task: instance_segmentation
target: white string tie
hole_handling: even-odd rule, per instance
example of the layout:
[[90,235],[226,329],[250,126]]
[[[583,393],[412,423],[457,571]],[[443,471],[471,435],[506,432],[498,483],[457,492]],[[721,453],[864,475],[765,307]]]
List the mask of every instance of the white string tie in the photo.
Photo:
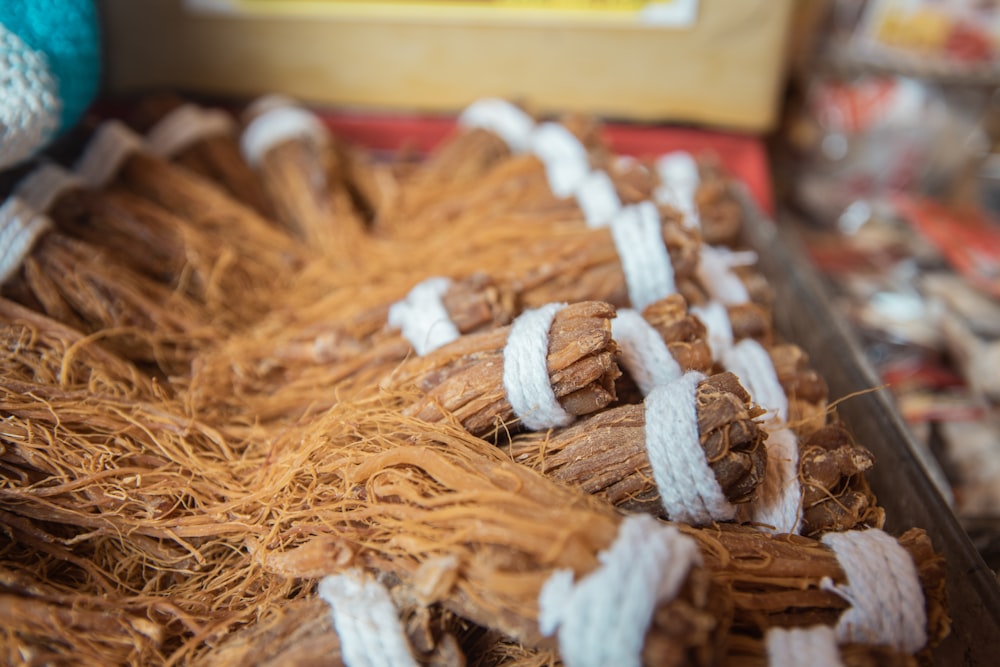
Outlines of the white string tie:
[[589,160],[585,146],[566,128],[559,123],[547,122],[537,125],[529,138],[530,151],[543,162],[550,188],[557,197],[563,198],[571,196],[590,172]]
[[737,375],[756,403],[769,413],[768,419],[776,419],[782,423],[788,423],[788,399],[780,383],[771,358],[766,349],[754,339],[744,339],[726,351],[722,359],[725,368]]
[[403,299],[389,307],[388,324],[401,330],[402,334],[410,343],[418,355],[422,356],[457,339],[461,335],[451,318],[442,300],[453,282],[449,278],[433,277],[416,284]]
[[583,212],[587,226],[591,228],[597,228],[609,225],[613,217],[623,207],[614,186],[607,172],[596,170],[588,174],[576,189],[575,194],[578,204]]
[[703,245],[700,249],[697,276],[713,300],[718,301],[725,305],[737,305],[746,303],[750,301],[748,290],[742,280],[732,269],[733,265],[731,261],[733,253],[727,249]]
[[126,158],[134,152],[141,152],[149,149],[142,138],[118,120],[110,120],[103,122],[89,142],[83,155],[77,162],[74,169],[77,174],[89,188],[96,189],[104,187],[115,177]]
[[266,94],[256,98],[245,107],[241,114],[241,118],[243,122],[248,123],[259,116],[278,108],[289,107],[296,107],[300,106],[300,102],[296,99],[290,96],[282,94]]
[[768,630],[765,639],[769,667],[801,667],[805,665],[812,667],[843,667],[833,627],[818,625],[806,628],[785,628],[773,627]]
[[623,208],[611,219],[611,233],[624,273],[632,307],[639,310],[675,292],[676,288],[673,267],[663,236],[659,212],[655,204],[649,201]]
[[49,218],[39,213],[16,196],[10,196],[0,208],[0,285],[6,282],[21,266],[38,238],[52,226]]
[[13,193],[36,211],[47,212],[62,194],[68,191],[85,187],[83,181],[70,171],[54,163],[46,163],[32,171],[29,175],[19,182]]
[[351,569],[340,574],[323,577],[318,586],[318,594],[330,607],[330,613],[341,645],[341,657],[346,667],[417,667],[399,619],[399,614],[386,588],[376,581],[365,577],[360,571]]
[[798,474],[799,460],[799,451],[797,438],[794,432],[771,421],[764,425],[769,434],[766,441],[767,461],[764,480],[757,497],[748,508],[752,521],[771,532],[778,534],[797,534],[800,529],[802,492]]
[[666,515],[673,520],[693,525],[699,525],[734,519],[737,508],[727,500],[715,475],[709,466],[701,446],[697,420],[696,390],[699,383],[705,376],[697,372],[688,372],[670,384],[655,387],[645,399],[645,436],[647,453]]
[[292,106],[276,106],[253,119],[242,133],[240,142],[243,156],[249,164],[256,167],[270,150],[283,143],[293,140],[300,140],[322,148],[330,140],[327,129],[315,114],[300,107]]
[[503,383],[507,400],[524,426],[531,430],[540,430],[568,425],[575,417],[563,409],[552,388],[547,366],[549,331],[555,315],[565,307],[565,303],[551,303],[532,310],[527,310],[515,319],[511,326],[503,353]]
[[695,200],[695,196],[700,182],[700,177],[697,164],[691,155],[684,151],[676,151],[661,156],[656,162],[656,170],[661,182],[654,192],[654,197],[658,202],[667,204],[676,208],[684,214],[684,225],[690,228],[700,228],[700,217]]
[[153,153],[162,158],[169,159],[200,141],[219,136],[234,136],[237,130],[235,121],[224,111],[217,109],[206,109],[193,104],[183,104],[165,115],[147,134],[147,140]]
[[623,518],[614,544],[598,554],[599,567],[575,582],[572,570],[557,570],[547,580],[539,596],[539,626],[543,635],[550,636],[558,631],[559,650],[562,659],[568,667],[639,667],[646,634],[657,606],[674,599],[685,581],[692,566],[701,564],[701,557],[695,542],[674,527],[659,522],[649,515],[640,514]]
[[478,128],[488,130],[499,136],[507,145],[510,150],[515,153],[525,152],[529,149],[530,139],[535,123],[532,117],[516,106],[504,100],[496,98],[484,98],[471,103],[459,116],[458,123],[461,127]]
[[634,380],[645,397],[654,387],[672,382],[683,374],[683,370],[673,357],[659,332],[636,311],[631,309],[618,309],[616,318],[612,320],[612,336],[618,342],[621,353],[620,363]]
[[820,540],[832,549],[847,578],[846,585],[836,585],[828,577],[822,580],[820,586],[823,590],[834,592],[850,603],[851,607],[843,612],[836,626],[837,639],[841,643],[857,643],[886,646],[905,653],[914,654],[923,648],[927,641],[925,601],[916,566],[908,552],[893,538],[880,529],[825,534]]
[[717,361],[721,360],[724,355],[734,344],[734,335],[728,311],[722,304],[712,301],[703,306],[694,306],[690,308],[690,312],[698,317],[706,327],[708,335],[708,341],[712,352],[713,358]]

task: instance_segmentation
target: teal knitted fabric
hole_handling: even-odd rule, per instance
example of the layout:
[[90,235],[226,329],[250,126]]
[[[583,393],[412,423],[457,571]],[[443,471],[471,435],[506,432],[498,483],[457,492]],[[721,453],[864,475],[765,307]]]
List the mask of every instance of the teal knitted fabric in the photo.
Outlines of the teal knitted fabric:
[[97,94],[101,68],[100,37],[97,12],[92,0],[3,0],[0,4],[0,167],[16,163],[30,156],[59,132],[73,126]]

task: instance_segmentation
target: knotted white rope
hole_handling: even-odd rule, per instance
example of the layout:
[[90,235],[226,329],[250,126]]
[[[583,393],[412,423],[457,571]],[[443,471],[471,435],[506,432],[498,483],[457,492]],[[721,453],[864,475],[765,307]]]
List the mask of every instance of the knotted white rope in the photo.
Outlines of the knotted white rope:
[[700,319],[707,328],[709,345],[714,359],[720,361],[724,355],[734,344],[734,335],[728,311],[722,304],[712,301],[703,306],[692,306],[689,310]]
[[89,142],[84,153],[75,165],[74,171],[90,189],[99,189],[108,184],[116,175],[125,159],[132,153],[148,150],[144,140],[120,121],[112,119],[102,123]]
[[[702,245],[700,249],[697,276],[713,300],[720,302],[725,305],[736,305],[749,302],[750,298],[746,286],[738,275],[732,270],[734,266],[746,265],[746,253],[734,253],[728,249]],[[755,261],[757,255],[753,254]]]
[[820,540],[832,549],[847,578],[846,585],[836,585],[827,577],[821,583],[821,588],[836,593],[852,605],[843,612],[836,626],[837,639],[841,643],[857,643],[886,646],[912,655],[923,648],[927,641],[925,601],[916,566],[908,552],[893,538],[880,529],[825,534]]
[[236,123],[227,113],[218,109],[206,109],[193,104],[183,104],[167,114],[148,131],[147,138],[151,151],[156,155],[165,158],[170,158],[200,141],[217,136],[234,136],[237,131]]
[[726,351],[723,355],[722,361],[725,368],[737,375],[756,403],[769,413],[769,418],[776,418],[782,423],[788,423],[788,400],[779,380],[770,356],[765,348],[758,342],[752,339],[744,339]]
[[526,113],[516,106],[504,100],[495,98],[484,98],[474,102],[464,109],[458,119],[458,125],[465,127],[481,128],[492,132],[500,137],[514,154],[529,150],[530,136],[535,126],[534,120]]
[[645,398],[645,437],[647,453],[665,512],[673,520],[693,525],[702,525],[717,521],[732,520],[736,514],[736,507],[727,500],[715,475],[709,466],[700,442],[697,420],[696,388],[705,375],[695,372],[688,372],[670,384],[655,387]]
[[64,193],[73,189],[81,189],[85,187],[83,181],[70,171],[54,163],[46,163],[34,170],[18,184],[12,193],[21,199],[32,208],[39,212],[47,212],[58,198]]
[[367,578],[358,570],[349,570],[341,574],[328,576],[322,579],[318,587],[318,594],[330,607],[330,612],[341,646],[341,658],[348,667],[416,667],[417,663],[413,657],[398,616],[398,612],[386,589],[376,581]]
[[807,665],[811,667],[843,667],[833,627],[819,625],[806,628],[770,628],[767,632],[765,640],[769,667],[801,667]]
[[240,138],[241,150],[244,157],[251,166],[258,166],[265,155],[271,150],[282,143],[293,140],[301,140],[316,146],[324,146],[329,140],[329,134],[325,126],[315,114],[301,107],[280,105],[273,107],[254,118],[244,130]]
[[550,188],[556,196],[562,198],[571,196],[591,171],[587,151],[580,141],[566,128],[559,123],[547,122],[536,126],[529,139],[530,151],[543,162]]
[[683,371],[670,352],[658,331],[643,318],[637,311],[630,309],[618,309],[616,318],[612,320],[612,335],[618,344],[621,352],[620,363],[634,380],[645,397],[654,387],[670,383],[680,377]]
[[588,227],[593,228],[604,227],[609,225],[614,216],[622,207],[621,203],[614,185],[606,172],[597,170],[589,173],[580,183],[575,192],[576,200],[584,215]]
[[745,339],[723,353],[723,366],[737,375],[756,403],[768,411],[764,425],[769,434],[767,442],[768,461],[764,481],[757,498],[746,508],[753,521],[776,533],[794,533],[798,531],[801,517],[801,502],[802,492],[798,474],[799,461],[797,437],[786,425],[788,417],[788,400],[767,350],[755,340]]
[[700,217],[695,200],[695,196],[700,182],[700,177],[696,162],[690,154],[684,151],[677,151],[663,155],[657,159],[655,167],[661,183],[653,193],[656,201],[670,205],[682,212],[685,226],[695,228],[700,227]]
[[511,327],[503,353],[503,382],[506,398],[525,427],[532,430],[539,430],[568,425],[575,417],[563,409],[552,388],[547,366],[549,330],[556,314],[567,305],[562,303],[551,303],[535,309],[526,311],[516,318]]
[[49,218],[39,213],[16,196],[10,196],[0,207],[0,286],[4,283],[19,269],[38,238],[52,226]]
[[450,318],[442,300],[452,283],[450,279],[442,277],[433,277],[425,280],[414,286],[404,299],[390,306],[388,317],[388,324],[399,329],[415,350],[421,356],[457,339],[460,333]]
[[549,636],[558,631],[560,656],[568,667],[636,667],[640,665],[645,636],[657,606],[674,598],[686,579],[692,565],[700,565],[701,559],[696,543],[672,526],[665,525],[648,515],[641,514],[623,518],[615,542],[606,550],[598,554],[599,567],[575,582],[572,570],[558,570],[550,576],[539,595],[539,626],[543,635]]
[[648,201],[620,209],[611,222],[611,233],[624,273],[632,307],[640,311],[650,304],[675,292],[676,288],[673,267],[662,233],[662,225],[656,205]]

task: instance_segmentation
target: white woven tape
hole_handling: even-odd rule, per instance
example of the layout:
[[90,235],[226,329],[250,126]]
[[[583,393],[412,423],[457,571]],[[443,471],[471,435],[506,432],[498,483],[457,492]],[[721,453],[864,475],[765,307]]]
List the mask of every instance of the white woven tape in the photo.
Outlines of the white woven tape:
[[846,585],[837,586],[827,578],[822,582],[821,587],[836,593],[849,602],[851,607],[843,612],[836,627],[837,638],[840,643],[856,643],[886,646],[905,653],[914,654],[922,649],[927,642],[925,601],[916,566],[908,552],[892,537],[879,529],[824,534],[821,541],[832,549],[847,578]]
[[514,105],[504,100],[495,98],[484,98],[472,103],[463,111],[458,120],[459,126],[481,128],[492,132],[503,139],[513,153],[525,152],[529,149],[530,137],[535,125],[534,120],[526,113]]
[[35,210],[41,212],[47,212],[61,195],[68,191],[85,187],[83,181],[73,173],[56,164],[46,163],[33,171],[18,184],[13,193]]
[[701,245],[697,273],[699,279],[712,299],[726,305],[737,305],[746,303],[750,301],[749,294],[743,281],[732,269],[730,258],[732,254],[726,249],[715,248],[707,245]]
[[639,310],[675,292],[676,288],[673,267],[663,236],[659,212],[654,203],[645,202],[623,208],[613,217],[610,227],[613,239],[624,273],[632,307]]
[[417,354],[422,356],[457,339],[461,334],[450,318],[442,300],[453,282],[449,278],[433,277],[425,280],[413,287],[404,299],[390,306],[387,324],[400,329],[404,337],[410,342]]
[[563,409],[552,388],[547,366],[549,330],[556,315],[566,304],[552,303],[523,313],[512,323],[503,354],[503,381],[506,398],[526,429],[539,430],[568,425],[575,417]]
[[0,208],[0,285],[6,282],[21,266],[25,258],[31,250],[36,240],[51,227],[50,219],[39,213],[16,196],[10,196]]
[[718,521],[728,521],[735,517],[737,508],[727,500],[715,475],[709,466],[701,446],[697,420],[696,390],[704,375],[696,372],[689,372],[672,383],[654,388],[645,399],[645,435],[647,454],[666,515],[673,520],[693,525],[703,525]]
[[674,207],[683,213],[686,227],[700,227],[700,217],[695,201],[695,196],[700,180],[697,164],[690,154],[684,151],[678,151],[663,155],[656,162],[656,170],[661,182],[654,194],[657,201]]
[[203,140],[219,136],[234,136],[237,130],[235,122],[228,114],[218,109],[207,109],[191,104],[184,104],[165,115],[146,135],[152,153],[164,158],[170,158]]
[[317,116],[311,112],[299,107],[277,106],[253,119],[241,135],[241,150],[246,161],[253,166],[259,165],[264,156],[272,149],[281,144],[293,140],[300,140],[319,146],[325,145],[329,140],[329,132]]
[[118,120],[108,120],[101,124],[90,140],[83,154],[74,167],[76,173],[89,188],[100,189],[112,181],[126,159],[134,152],[141,152],[149,149],[142,138]]
[[588,227],[595,228],[607,226],[615,215],[622,207],[621,203],[614,185],[606,172],[596,170],[589,173],[578,186],[575,193],[576,199],[584,215]]
[[728,311],[725,306],[717,302],[710,302],[702,306],[694,306],[690,308],[690,312],[698,317],[707,328],[709,343],[714,359],[718,361],[722,359],[724,355],[734,344],[734,335]]
[[644,396],[648,395],[654,387],[670,383],[683,375],[683,370],[673,357],[659,332],[636,311],[631,309],[618,309],[616,317],[612,321],[612,336],[618,344],[621,352],[620,363],[636,383]]
[[387,590],[378,582],[367,578],[358,570],[349,570],[343,573],[323,578],[318,587],[318,594],[330,606],[330,612],[341,646],[341,657],[346,667],[417,667],[417,663],[413,657],[395,606]]
[[550,188],[555,195],[562,198],[571,196],[590,173],[589,159],[585,147],[568,129],[557,123],[547,122],[536,126],[529,139],[530,151],[543,162]]
[[546,637],[558,632],[560,655],[567,667],[637,667],[641,665],[644,641],[656,607],[675,598],[685,581],[692,566],[701,564],[701,557],[695,542],[672,526],[665,525],[648,515],[633,515],[622,520],[615,542],[606,550],[598,554],[599,567],[575,582],[571,570],[558,570],[548,579],[539,596],[539,627]]

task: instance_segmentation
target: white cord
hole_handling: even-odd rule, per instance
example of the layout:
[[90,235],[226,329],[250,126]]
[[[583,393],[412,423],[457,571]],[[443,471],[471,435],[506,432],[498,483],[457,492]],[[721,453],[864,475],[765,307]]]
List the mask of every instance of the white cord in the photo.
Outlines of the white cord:
[[461,114],[458,119],[458,124],[463,127],[481,128],[492,132],[504,140],[510,150],[516,154],[529,150],[530,136],[535,126],[534,120],[526,113],[516,106],[504,100],[496,98],[484,98],[471,103]]
[[291,140],[301,140],[317,146],[324,146],[329,140],[329,134],[325,126],[315,114],[301,107],[287,106],[277,106],[256,117],[243,131],[240,141],[244,159],[252,166],[258,166],[266,154],[278,145]]
[[833,627],[818,625],[806,628],[788,628],[772,627],[767,631],[765,640],[768,659],[768,667],[801,667],[805,665],[812,667],[843,667]]
[[59,127],[62,102],[58,94],[59,88],[58,81],[49,68],[49,61],[44,51],[32,49],[15,33],[7,29],[0,22],[0,88],[3,92],[0,96],[0,168],[11,166],[28,158],[42,147],[55,134]]
[[782,423],[788,423],[788,399],[779,381],[772,361],[766,349],[754,339],[744,339],[726,351],[722,358],[724,367],[738,376],[741,382],[756,402],[769,413],[769,418],[776,418]]
[[666,515],[673,520],[694,525],[701,525],[734,519],[737,508],[727,500],[715,475],[709,466],[701,446],[697,421],[696,388],[705,375],[695,372],[688,372],[672,383],[654,388],[645,399],[645,436],[647,453]]
[[330,607],[330,613],[341,645],[341,658],[347,667],[417,667],[399,619],[398,612],[387,590],[376,581],[367,578],[358,570],[349,570],[341,574],[324,577],[319,583],[318,594]]
[[153,153],[162,158],[169,159],[200,141],[217,136],[234,136],[237,131],[236,123],[228,114],[218,109],[207,109],[191,104],[183,104],[166,115],[147,133],[147,140]]
[[539,626],[543,635],[550,636],[557,632],[561,657],[568,667],[636,667],[640,666],[644,641],[656,607],[675,598],[693,565],[700,565],[701,559],[696,543],[672,526],[664,525],[647,514],[624,517],[614,543],[606,550],[598,554],[599,567],[576,581],[572,570],[558,570],[549,577],[539,596]]
[[657,206],[649,201],[619,209],[610,224],[612,236],[626,280],[631,306],[640,311],[650,304],[675,292],[676,288],[673,267],[662,233],[662,225]]
[[149,150],[142,138],[118,120],[111,119],[102,123],[88,143],[84,153],[75,165],[74,171],[90,189],[99,189],[111,182],[128,156],[134,152]]
[[575,417],[563,409],[552,388],[547,366],[549,330],[556,314],[567,305],[562,303],[551,303],[535,309],[526,311],[516,318],[511,327],[503,353],[503,382],[506,396],[515,414],[527,429],[539,430],[568,425]]
[[596,170],[589,173],[579,185],[575,192],[577,202],[583,213],[588,227],[597,228],[609,225],[613,217],[623,207],[614,186],[607,172]]
[[0,286],[4,283],[19,269],[38,238],[52,226],[49,218],[39,213],[16,196],[10,196],[0,208]]
[[717,301],[725,305],[735,305],[747,303],[750,299],[748,291],[742,280],[733,270],[730,261],[732,254],[728,249],[714,247],[703,244],[700,249],[697,276],[713,300]]
[[750,504],[749,509],[752,520],[766,530],[778,534],[797,534],[800,528],[802,491],[798,475],[799,461],[798,441],[794,432],[772,421],[764,425],[769,434],[766,441],[767,461],[764,478],[756,499]]
[[458,338],[461,334],[450,318],[442,300],[453,282],[449,278],[433,277],[425,280],[414,286],[404,299],[390,306],[388,317],[388,325],[401,329],[402,334],[411,344],[418,355],[422,356]]
[[713,357],[717,361],[722,359],[726,351],[734,345],[734,335],[728,311],[722,304],[712,301],[703,306],[694,306],[690,308],[690,312],[698,317],[706,327],[708,334],[708,338]]
[[912,655],[923,648],[927,641],[925,601],[916,566],[908,552],[893,538],[879,529],[825,534],[820,540],[832,549],[847,578],[846,585],[836,585],[828,578],[824,578],[819,587],[837,594],[850,603],[851,607],[843,612],[836,627],[837,636],[839,643],[857,643],[886,646]]
[[660,203],[664,203],[676,208],[683,214],[685,227],[700,228],[700,216],[695,201],[695,197],[700,180],[697,164],[690,154],[684,151],[677,151],[660,156],[656,162],[656,170],[661,182],[654,192],[654,198]]
[[530,151],[543,162],[550,188],[557,197],[563,198],[571,196],[590,173],[589,159],[585,147],[568,129],[557,123],[547,122],[537,125],[529,138]]
[[41,212],[47,212],[61,195],[69,190],[85,188],[83,181],[73,173],[54,163],[44,163],[19,182],[12,194],[18,197],[35,210]]
[[618,344],[621,352],[620,363],[636,383],[645,397],[654,387],[672,382],[683,374],[683,370],[673,357],[659,332],[636,311],[631,309],[618,309],[616,318],[612,320],[612,335]]

